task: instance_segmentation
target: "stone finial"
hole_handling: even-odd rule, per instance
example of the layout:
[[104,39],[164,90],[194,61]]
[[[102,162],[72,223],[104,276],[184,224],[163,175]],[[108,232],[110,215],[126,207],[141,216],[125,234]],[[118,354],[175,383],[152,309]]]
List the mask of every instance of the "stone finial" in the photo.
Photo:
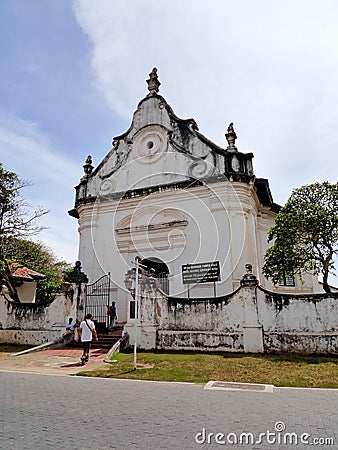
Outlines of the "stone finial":
[[233,123],[231,122],[228,127],[227,129],[227,133],[225,135],[226,139],[228,143],[227,151],[233,151],[231,152],[237,151],[237,147],[235,146],[235,142],[237,138],[237,136],[234,130]]
[[252,274],[252,265],[250,264],[245,264],[245,269],[247,274]]
[[243,276],[241,280],[241,286],[254,286],[258,285],[258,281],[256,277],[252,272],[252,265],[250,264],[245,264],[245,268],[246,272]]
[[161,84],[158,79],[157,72],[157,68],[153,68],[153,69],[149,75],[149,79],[147,80],[146,81],[148,85],[149,94],[147,95],[153,95],[158,93],[159,91],[159,87]]
[[233,122],[231,122],[228,127],[227,130],[228,133],[234,133],[234,131]]
[[67,274],[63,279],[67,282],[79,284],[84,283],[88,283],[88,279],[87,275],[83,272],[82,271],[81,263],[80,261],[76,261],[74,267],[71,272]]
[[83,166],[84,171],[85,175],[89,176],[92,172],[94,167],[93,167],[92,163],[92,159],[91,155],[88,155],[86,159],[85,164]]

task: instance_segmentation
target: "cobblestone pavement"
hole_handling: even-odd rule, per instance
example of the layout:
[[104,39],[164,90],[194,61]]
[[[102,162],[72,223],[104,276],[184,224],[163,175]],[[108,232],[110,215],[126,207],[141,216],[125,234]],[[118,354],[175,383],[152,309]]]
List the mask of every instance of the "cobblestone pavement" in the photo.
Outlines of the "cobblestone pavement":
[[[227,442],[223,447],[237,449],[338,449],[338,420],[337,415],[338,391],[332,390],[279,388],[272,392],[206,390],[200,385],[177,383],[165,383],[107,379],[97,379],[72,376],[58,376],[11,372],[0,372],[0,448],[8,450],[55,449],[97,450],[112,449],[173,449],[222,448],[221,442]],[[303,433],[311,434],[307,441],[313,443],[316,438],[334,438],[334,445],[301,445],[300,440]],[[282,443],[286,432],[294,433],[292,444],[278,444],[278,438]],[[242,432],[253,433],[254,441],[248,445],[241,445],[240,440],[245,443],[251,436],[240,436]],[[270,435],[261,435],[262,444],[257,443],[260,434],[270,431]],[[299,445],[295,444],[296,435]]]

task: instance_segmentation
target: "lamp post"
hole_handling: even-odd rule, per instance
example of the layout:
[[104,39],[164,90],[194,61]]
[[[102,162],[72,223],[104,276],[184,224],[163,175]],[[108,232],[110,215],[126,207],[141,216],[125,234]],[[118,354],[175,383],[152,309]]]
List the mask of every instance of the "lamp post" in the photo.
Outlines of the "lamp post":
[[[131,270],[127,272],[124,282],[126,287],[134,298],[135,304],[135,326],[134,347],[134,370],[136,370],[137,358],[137,342],[138,322],[138,318],[139,288],[140,266],[144,267],[140,263],[140,259],[137,255],[134,262],[135,266],[135,272]],[[136,287],[133,289],[133,285]]]
[[135,281],[135,331],[134,352],[134,370],[136,370],[137,358],[137,338],[138,326],[137,328],[138,322],[138,304],[139,284],[139,257],[135,257],[136,278]]

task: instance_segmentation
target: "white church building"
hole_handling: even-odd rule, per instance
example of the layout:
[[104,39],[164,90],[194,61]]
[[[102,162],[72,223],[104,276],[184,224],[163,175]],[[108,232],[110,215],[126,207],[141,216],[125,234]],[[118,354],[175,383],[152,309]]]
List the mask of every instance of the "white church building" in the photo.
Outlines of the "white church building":
[[[267,235],[280,207],[274,203],[267,178],[256,178],[253,168],[253,154],[240,151],[236,146],[237,137],[232,123],[228,126],[224,148],[213,143],[200,132],[194,119],[180,119],[159,92],[160,83],[155,68],[147,79],[148,93],[139,103],[127,131],[113,139],[113,148],[95,168],[89,155],[84,166],[84,175],[76,189],[75,205],[69,214],[79,220],[79,260],[91,283],[109,273],[111,300],[116,301],[118,321],[125,324],[129,320],[131,296],[124,283],[126,273],[132,268],[135,257],[139,257],[142,265],[153,269],[162,286],[163,291],[171,296],[182,297],[209,297],[225,295],[235,291],[239,286],[247,263],[251,265],[261,287],[277,292],[302,293],[313,293],[321,291],[317,278],[306,274],[303,283],[296,279],[286,279],[282,285],[276,286],[262,276],[264,255],[268,246]],[[186,270],[206,267],[207,262],[217,269],[217,280],[203,283],[187,282]]]

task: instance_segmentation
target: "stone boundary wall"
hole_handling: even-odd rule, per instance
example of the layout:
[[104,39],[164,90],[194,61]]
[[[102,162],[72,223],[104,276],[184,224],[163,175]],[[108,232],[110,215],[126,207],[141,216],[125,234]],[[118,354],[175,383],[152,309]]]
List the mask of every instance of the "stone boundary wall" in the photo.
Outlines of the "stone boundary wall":
[[242,351],[244,347],[243,340],[244,310],[239,302],[237,292],[227,296],[208,299],[193,299],[189,300],[185,298],[163,297],[157,299],[156,308],[158,315],[158,325],[157,346],[164,349],[177,348],[189,350],[200,349]]
[[257,299],[259,320],[262,325],[264,332],[264,347],[267,352],[290,352],[313,353],[338,353],[338,293],[307,295],[297,295],[272,293],[261,288],[257,288]]
[[[123,330],[129,334],[131,344],[137,338],[138,347],[145,349],[162,349],[247,352],[276,352],[338,354],[338,293],[309,295],[278,294],[262,289],[251,272],[242,277],[240,289],[226,296],[214,298],[182,298],[168,297],[153,283],[141,286],[139,310],[140,316],[138,321],[129,320]],[[0,295],[0,343],[8,343],[38,345],[54,341],[63,335],[68,317],[82,321],[84,310],[84,288],[74,283],[68,292],[60,293],[51,304],[42,305],[12,302]]]
[[162,349],[272,353],[271,352],[332,354],[338,354],[338,293],[309,295],[278,294],[262,289],[253,274],[243,276],[240,289],[225,297],[197,299],[177,298],[167,296],[153,285],[142,287],[140,302],[140,319],[138,325],[128,323],[125,327],[133,342],[136,331],[139,347],[146,349]]
[[17,344],[38,345],[54,341],[62,337],[65,332],[66,323],[71,316],[76,321],[81,310],[82,291],[78,291],[78,287],[74,284],[70,295],[63,293],[58,294],[52,302],[48,304],[22,303],[16,303],[8,300],[4,296],[0,295],[0,343],[13,344]]

